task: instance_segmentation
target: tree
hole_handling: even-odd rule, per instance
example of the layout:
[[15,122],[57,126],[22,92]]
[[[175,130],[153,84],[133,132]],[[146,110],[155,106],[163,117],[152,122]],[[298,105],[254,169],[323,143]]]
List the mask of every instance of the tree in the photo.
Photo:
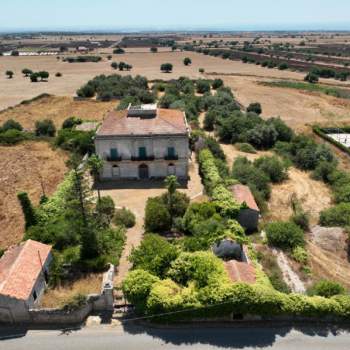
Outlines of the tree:
[[108,228],[114,216],[115,212],[115,205],[113,199],[109,196],[105,196],[103,197],[99,197],[96,206],[97,221],[99,226],[102,227]]
[[183,61],[184,65],[187,66],[191,64],[192,62],[192,61],[189,57],[185,57]]
[[289,249],[293,249],[299,246],[304,246],[305,242],[304,237],[304,233],[302,229],[294,223],[290,222],[272,222],[266,226],[266,235],[268,243],[273,246],[288,250]]
[[310,72],[311,73],[309,73],[305,76],[304,81],[311,83],[316,83],[320,80],[319,79],[318,75],[315,74]]
[[215,90],[223,86],[224,84],[222,79],[215,79],[212,83],[212,88]]
[[247,112],[253,112],[259,115],[262,113],[262,109],[261,104],[256,102],[257,103],[251,103],[247,108]]
[[203,68],[199,68],[199,73],[203,74],[205,71],[205,69]]
[[113,54],[124,54],[125,52],[125,50],[119,47],[117,47],[117,48],[113,50]]
[[346,291],[344,287],[340,284],[339,283],[327,280],[320,280],[311,286],[308,290],[308,294],[311,295],[316,295],[328,298],[332,297],[332,296],[344,294]]
[[[90,156],[87,162],[87,164],[94,179],[95,184],[97,183],[100,175],[101,171],[103,168],[104,161],[98,155],[94,154]],[[102,199],[101,198],[100,194],[100,190],[98,186],[97,185],[98,200]]]
[[38,82],[39,75],[37,74],[39,73],[32,73],[31,75],[30,73],[30,78],[31,82]]
[[124,207],[120,209],[116,209],[113,221],[115,225],[124,226],[127,228],[129,228],[133,227],[136,223],[136,218],[134,214],[128,209]]
[[160,198],[149,198],[147,201],[145,211],[145,230],[148,232],[157,232],[162,233],[170,230],[171,226],[171,216],[167,207]]
[[36,74],[38,74],[38,77],[40,77],[41,81],[47,80],[49,77],[49,73],[46,71],[40,71]]
[[14,50],[11,52],[11,56],[19,56],[19,51],[18,50]]
[[120,71],[123,71],[126,67],[126,63],[124,62],[120,62],[118,66]]
[[20,123],[19,123],[12,119],[10,119],[5,122],[4,123],[0,129],[0,132],[6,132],[8,130],[12,130],[14,129],[22,132],[23,128]]
[[10,70],[7,70],[6,73],[5,73],[8,78],[8,79],[12,79],[14,74],[14,72]]
[[72,129],[75,125],[79,125],[83,123],[82,119],[78,118],[73,116],[74,117],[70,117],[66,119],[65,119],[62,125],[62,129]]
[[150,50],[150,52],[155,53],[159,52],[158,51],[158,48],[156,47],[151,47]]
[[109,60],[113,59],[112,58],[112,55],[108,55],[107,58]]
[[85,176],[84,175],[84,167],[81,166],[81,159],[77,154],[73,154],[68,162],[68,166],[72,169],[73,185],[68,197],[67,210],[71,212],[72,220],[80,234],[81,244],[81,259],[91,259],[98,256],[98,247],[96,233],[89,217],[89,208],[91,205],[91,192]]
[[259,158],[254,161],[254,166],[255,166],[269,176],[271,182],[276,183],[283,182],[281,181],[285,180],[288,176],[287,172],[288,170],[287,166],[277,157],[275,156],[267,157],[269,156],[265,156]]
[[21,192],[17,194],[17,197],[21,205],[25,220],[25,228],[28,229],[28,228],[37,224],[37,220],[35,212],[31,202],[26,192]]
[[129,64],[125,64],[125,68],[128,72],[129,71],[131,70],[133,66]]
[[22,71],[22,75],[23,73],[25,77],[27,77],[31,75],[33,73],[32,70],[28,69],[29,68],[24,68]]
[[173,68],[173,65],[170,63],[164,63],[160,66],[160,70],[163,72],[168,73],[172,72]]
[[111,65],[112,68],[114,69],[118,69],[118,63],[116,62],[112,62]]
[[167,189],[167,193],[168,209],[171,216],[171,223],[172,225],[174,212],[173,209],[174,195],[176,191],[176,189],[179,185],[177,178],[175,175],[171,175],[167,177],[164,182]]
[[202,79],[198,79],[196,83],[196,89],[197,93],[203,94],[207,92],[210,92],[211,86],[210,87],[210,82],[206,80]]
[[37,121],[36,120],[35,127],[35,132],[36,136],[47,136],[51,137],[55,136],[56,130],[55,126],[52,120],[48,119],[43,119],[45,120]]

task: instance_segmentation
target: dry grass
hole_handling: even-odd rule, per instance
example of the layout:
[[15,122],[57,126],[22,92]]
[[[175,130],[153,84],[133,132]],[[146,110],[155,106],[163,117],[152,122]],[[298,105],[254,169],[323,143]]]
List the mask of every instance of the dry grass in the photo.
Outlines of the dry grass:
[[86,295],[91,294],[100,293],[102,280],[102,274],[90,274],[66,285],[47,290],[43,296],[40,302],[40,306],[44,308],[57,308],[61,307],[68,301],[73,297],[78,294]]
[[24,220],[21,208],[16,197],[17,192],[22,191],[26,191],[35,205],[37,205],[42,194],[41,179],[45,190],[46,195],[50,195],[55,191],[57,186],[63,179],[66,169],[65,162],[68,157],[62,150],[53,150],[47,142],[26,142],[14,146],[8,147],[0,146],[0,248],[4,248],[17,243],[22,239],[24,231]]
[[24,128],[30,129],[34,128],[35,121],[48,118],[53,120],[57,128],[61,128],[63,121],[67,118],[73,116],[79,117],[85,120],[94,120],[98,121],[102,120],[106,113],[117,106],[117,102],[101,102],[93,100],[75,100],[71,97],[67,97],[47,96],[49,97],[44,97],[27,104],[19,105],[14,108],[8,109],[0,113],[0,124],[11,118],[21,123]]
[[329,96],[322,94],[306,92],[300,90],[283,88],[271,87],[261,85],[258,81],[266,81],[265,79],[253,77],[234,76],[222,76],[226,85],[232,88],[235,95],[239,102],[246,106],[253,102],[261,102],[263,111],[263,117],[280,116],[289,126],[298,131],[304,131],[308,129],[308,125],[318,122],[323,123],[350,122],[350,105],[349,101]]

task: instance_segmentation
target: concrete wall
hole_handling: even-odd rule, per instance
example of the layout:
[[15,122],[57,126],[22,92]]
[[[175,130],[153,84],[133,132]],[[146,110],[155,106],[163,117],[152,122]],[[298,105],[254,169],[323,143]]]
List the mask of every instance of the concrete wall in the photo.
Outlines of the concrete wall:
[[[189,140],[187,135],[181,136],[170,136],[130,137],[117,137],[106,139],[95,139],[96,152],[101,158],[105,159],[104,167],[101,175],[101,179],[127,178],[139,179],[139,164],[147,164],[149,167],[149,177],[156,178],[161,178],[170,175],[169,164],[175,164],[176,174],[180,178],[187,178],[188,169],[189,149]],[[139,147],[146,147],[147,156],[154,156],[155,161],[131,161],[131,157],[138,157]],[[166,156],[168,151],[168,147],[175,147],[175,153],[180,159],[176,161],[168,161],[164,160],[164,156]],[[114,162],[106,160],[109,155],[112,148],[118,149],[118,156],[122,156],[122,161],[118,162]],[[113,165],[118,165],[120,169],[112,170]]]

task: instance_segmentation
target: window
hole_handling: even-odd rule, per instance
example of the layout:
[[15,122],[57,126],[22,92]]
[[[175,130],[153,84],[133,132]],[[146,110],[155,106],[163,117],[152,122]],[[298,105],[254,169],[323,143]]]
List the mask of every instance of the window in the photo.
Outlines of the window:
[[118,158],[118,152],[117,148],[114,148],[110,149],[110,159],[113,160],[117,160]]
[[48,273],[45,269],[44,271],[44,275],[45,281],[47,284],[49,282],[49,278]]
[[144,159],[146,159],[147,156],[146,147],[139,147],[139,158]]
[[37,299],[37,294],[35,290],[33,292],[33,298],[35,302]]
[[172,158],[175,157],[175,148],[173,147],[168,147],[168,157]]

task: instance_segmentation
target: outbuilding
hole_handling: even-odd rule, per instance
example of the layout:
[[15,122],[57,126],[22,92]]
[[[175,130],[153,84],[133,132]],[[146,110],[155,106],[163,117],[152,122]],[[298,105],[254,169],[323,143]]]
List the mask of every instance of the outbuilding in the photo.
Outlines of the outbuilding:
[[246,231],[251,232],[255,231],[257,229],[260,215],[260,210],[249,187],[241,184],[236,184],[231,187],[232,193],[235,199],[238,203],[243,205],[243,207],[240,211],[237,220],[240,224]]
[[18,245],[9,248],[0,259],[0,322],[19,322],[28,321],[29,317],[29,309],[33,308],[40,300],[48,281],[49,268],[52,258],[51,246],[30,239]]

